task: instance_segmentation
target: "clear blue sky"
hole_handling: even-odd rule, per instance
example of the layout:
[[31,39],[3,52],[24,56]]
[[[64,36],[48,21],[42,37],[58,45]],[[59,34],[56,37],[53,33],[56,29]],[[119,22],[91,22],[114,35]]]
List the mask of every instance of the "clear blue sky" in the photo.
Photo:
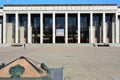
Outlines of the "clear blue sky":
[[120,0],[0,0],[0,7],[1,7],[5,4],[9,3],[10,4],[85,4],[83,3],[88,4],[118,4],[120,7]]

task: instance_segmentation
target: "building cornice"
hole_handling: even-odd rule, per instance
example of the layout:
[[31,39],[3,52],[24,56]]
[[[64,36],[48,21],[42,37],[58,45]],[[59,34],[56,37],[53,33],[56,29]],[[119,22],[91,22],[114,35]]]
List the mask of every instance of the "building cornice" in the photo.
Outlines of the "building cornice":
[[6,4],[3,6],[117,6],[117,4]]

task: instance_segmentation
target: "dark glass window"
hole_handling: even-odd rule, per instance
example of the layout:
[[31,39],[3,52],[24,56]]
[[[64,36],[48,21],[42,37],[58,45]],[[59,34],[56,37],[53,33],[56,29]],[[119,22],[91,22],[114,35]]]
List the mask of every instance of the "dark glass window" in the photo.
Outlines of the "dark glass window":
[[[116,32],[115,31],[115,14],[109,13],[111,14],[106,14],[106,26],[107,36],[107,40],[106,38],[107,43],[112,43],[112,42],[113,33],[115,37],[115,34],[112,32]],[[113,31],[113,30],[114,30],[114,31]]]
[[56,26],[55,24],[56,28],[56,43],[65,43],[65,14],[56,14],[56,16],[55,20],[56,20],[55,22]]
[[[15,14],[7,14],[6,17],[6,22],[8,23],[12,23],[12,43],[16,42],[15,41]],[[10,34],[9,36],[11,36]]]
[[52,43],[53,41],[52,42],[53,30],[53,26],[52,28],[53,24],[52,14],[44,14],[43,19],[43,43]]
[[32,36],[32,43],[40,43],[40,14],[32,14],[31,17],[31,22]]
[[103,35],[102,37],[103,33],[102,18],[102,14],[94,14],[93,17],[93,30],[95,35],[94,36],[94,42],[97,43],[102,43],[103,41]]
[[68,14],[68,43],[77,43],[77,31],[78,33],[77,26],[77,14]]
[[[28,35],[27,33],[28,31],[28,15],[26,14],[19,14],[19,27],[24,27],[24,43],[27,43],[27,39]],[[21,34],[19,30],[19,32],[19,42],[20,40],[20,36]]]
[[80,25],[81,35],[80,33],[81,39],[81,43],[89,43],[89,33],[90,19],[90,14],[81,14],[80,20],[81,22],[80,21],[81,27]]

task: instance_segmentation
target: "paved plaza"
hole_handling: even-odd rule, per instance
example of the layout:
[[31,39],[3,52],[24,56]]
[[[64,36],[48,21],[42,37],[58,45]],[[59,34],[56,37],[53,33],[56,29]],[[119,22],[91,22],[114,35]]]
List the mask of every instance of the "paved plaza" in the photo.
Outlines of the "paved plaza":
[[24,56],[41,63],[43,62],[50,68],[63,68],[64,72],[63,71],[64,79],[67,80],[120,80],[120,47],[102,47],[80,46],[77,44],[73,45],[75,44],[64,45],[66,44],[61,45],[57,45],[51,44],[52,45],[47,44],[49,45],[41,45],[37,46],[33,45],[34,46],[29,46],[25,49],[22,47],[0,47],[0,63],[4,63],[3,62],[7,63],[21,56]]

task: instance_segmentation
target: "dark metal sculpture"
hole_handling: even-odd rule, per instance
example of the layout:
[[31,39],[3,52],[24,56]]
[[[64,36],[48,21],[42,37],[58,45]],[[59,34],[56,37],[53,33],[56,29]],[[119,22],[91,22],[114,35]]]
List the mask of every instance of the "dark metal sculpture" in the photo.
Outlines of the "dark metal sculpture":
[[24,73],[25,69],[25,68],[18,64],[19,65],[14,66],[9,69],[9,73],[11,76],[12,77],[19,77]]
[[48,67],[43,63],[41,63],[41,67],[49,73],[50,71]]
[[3,69],[1,68],[5,67],[5,63],[3,63],[0,65],[0,69]]

